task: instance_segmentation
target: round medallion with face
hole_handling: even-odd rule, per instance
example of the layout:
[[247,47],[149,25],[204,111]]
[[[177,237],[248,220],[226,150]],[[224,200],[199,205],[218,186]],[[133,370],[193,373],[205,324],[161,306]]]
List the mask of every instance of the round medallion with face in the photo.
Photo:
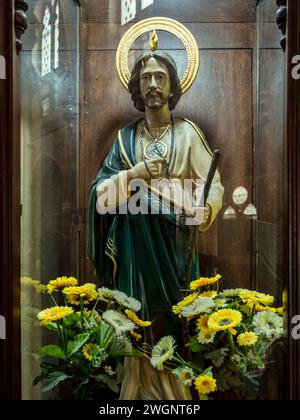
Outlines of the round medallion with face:
[[156,141],[152,141],[145,146],[144,150],[144,154],[147,159],[152,159],[161,158],[159,157],[165,158],[167,155],[167,151],[168,153],[167,147],[164,143]]

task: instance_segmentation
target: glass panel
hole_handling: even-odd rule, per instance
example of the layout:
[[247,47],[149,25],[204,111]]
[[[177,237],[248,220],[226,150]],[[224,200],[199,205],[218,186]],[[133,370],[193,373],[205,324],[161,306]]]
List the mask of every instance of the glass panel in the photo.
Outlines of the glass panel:
[[21,70],[22,77],[21,88],[21,145],[22,151],[21,174],[21,197],[22,207],[21,232],[22,236],[21,251],[21,288],[22,298],[21,305],[22,327],[22,390],[24,399],[41,399],[41,390],[39,386],[33,388],[32,381],[39,373],[39,365],[36,353],[40,346],[48,343],[48,335],[38,327],[36,315],[48,303],[44,293],[45,284],[60,275],[78,275],[78,247],[77,211],[78,207],[79,129],[78,71],[79,67],[79,16],[78,9],[73,0],[30,0],[28,14],[31,22],[24,38],[24,49],[22,53]]
[[[273,1],[261,0],[257,9],[257,117],[255,194],[259,218],[256,225],[256,251],[257,255],[256,264],[256,285],[262,291],[274,295],[278,302],[282,302],[283,282],[282,274],[283,270],[283,183],[284,165],[283,156],[284,140],[283,136],[284,128],[284,90],[285,62],[286,58],[280,47],[280,32],[274,22],[274,15],[277,9]],[[279,348],[276,354],[277,359],[275,364],[270,365],[267,378],[265,391],[269,399],[283,399],[282,364],[282,352]]]

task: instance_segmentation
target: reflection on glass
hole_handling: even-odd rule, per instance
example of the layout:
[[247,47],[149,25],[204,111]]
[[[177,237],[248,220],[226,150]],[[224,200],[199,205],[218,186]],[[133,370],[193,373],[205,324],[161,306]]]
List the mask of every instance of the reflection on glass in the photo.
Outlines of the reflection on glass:
[[121,21],[123,26],[135,18],[136,14],[137,5],[136,4],[136,0],[121,0]]
[[[283,140],[284,94],[285,56],[280,47],[280,32],[275,29],[274,16],[277,9],[275,4],[270,0],[260,0],[257,9],[257,111],[256,154],[256,173],[255,177],[256,203],[258,218],[255,226],[256,244],[256,284],[259,290],[270,293],[276,297],[277,301],[281,304],[283,284],[282,276],[283,264],[283,171]],[[282,352],[278,349],[276,364],[271,365],[265,380],[265,393],[269,399],[281,399],[283,394],[282,383],[282,370],[281,366]],[[250,212],[255,210],[250,208]]]
[[239,187],[234,191],[233,196],[233,201],[236,205],[240,205],[245,204],[248,198],[248,192],[246,188],[243,187]]
[[41,62],[42,68],[41,75],[44,76],[51,72],[51,55],[52,33],[52,25],[50,25],[50,19],[51,17],[49,7],[46,7],[43,20],[42,44],[42,64]]
[[41,388],[32,386],[33,378],[39,374],[39,367],[37,351],[46,341],[45,333],[38,326],[36,316],[41,307],[47,306],[48,302],[44,284],[60,275],[78,275],[78,232],[76,223],[78,202],[78,109],[78,9],[73,0],[56,1],[30,0],[29,5],[30,24],[24,40],[24,48],[21,65],[21,101],[21,200],[22,204],[21,233],[21,305],[22,327],[22,379],[23,399],[41,399]]
[[141,0],[141,8],[142,10],[148,7],[154,3],[154,0]]

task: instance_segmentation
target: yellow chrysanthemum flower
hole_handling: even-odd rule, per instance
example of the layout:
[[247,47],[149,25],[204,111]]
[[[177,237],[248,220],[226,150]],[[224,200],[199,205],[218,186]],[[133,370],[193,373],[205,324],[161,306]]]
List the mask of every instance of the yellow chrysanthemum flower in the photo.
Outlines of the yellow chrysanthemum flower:
[[255,307],[255,311],[258,312],[265,312],[265,311],[273,313],[277,313],[281,315],[283,314],[283,307],[276,308],[268,306],[264,306],[259,304],[256,304]]
[[251,315],[253,308],[246,304],[242,304],[244,305],[240,305],[239,310],[246,315],[249,316]]
[[210,286],[216,283],[220,280],[222,276],[218,274],[214,277],[210,278],[205,277],[201,277],[197,280],[194,281],[190,283],[190,290],[194,290],[193,291],[205,286]]
[[130,331],[131,336],[137,341],[140,341],[142,339],[142,335],[134,332],[135,331]]
[[266,311],[274,313],[278,312],[277,311],[277,309],[272,307],[266,306],[264,306],[258,303],[258,304],[255,305],[255,311],[258,312],[262,312]]
[[239,295],[243,302],[251,306],[252,307],[257,304],[259,304],[267,306],[272,305],[274,301],[274,297],[270,295],[268,295],[254,291],[249,291],[245,290],[240,292]]
[[255,345],[258,339],[258,337],[255,333],[251,332],[247,332],[249,333],[245,333],[241,334],[237,337],[237,341],[240,347],[241,346],[251,346]]
[[206,395],[212,392],[216,391],[217,388],[216,381],[213,377],[209,376],[201,376],[201,375],[197,377],[194,383],[196,388],[200,395],[201,394]]
[[38,319],[41,323],[41,325],[45,326],[52,322],[55,322],[60,320],[72,314],[73,313],[73,309],[68,307],[54,307],[43,310],[37,316]]
[[96,346],[96,344],[91,343],[87,343],[89,344],[84,345],[82,349],[82,353],[85,359],[89,361],[92,361],[92,354],[93,350]]
[[194,293],[194,294],[189,295],[176,305],[173,306],[172,310],[174,314],[178,315],[182,313],[183,308],[189,305],[194,302],[197,297],[198,297],[198,293]]
[[136,325],[140,327],[148,327],[153,323],[149,321],[144,321],[138,318],[138,317],[132,310],[127,309],[125,312],[128,318]]
[[207,297],[213,299],[217,297],[218,293],[215,291],[208,291],[204,292],[200,294],[199,293],[199,297]]
[[197,323],[197,327],[200,331],[205,332],[203,333],[209,332],[208,321],[210,317],[209,315],[204,315],[200,317]]
[[59,277],[55,280],[51,280],[47,285],[48,293],[51,294],[54,292],[56,292],[66,287],[70,287],[75,286],[79,283],[78,282],[76,278],[72,277],[62,276],[64,277]]
[[242,314],[238,311],[230,309],[223,309],[219,311],[214,313],[210,316],[210,317],[208,321],[208,326],[211,330],[216,331],[232,330],[232,329],[240,324],[242,320]]
[[82,298],[83,304],[87,304],[96,299],[97,299],[98,295],[97,291],[96,290],[96,286],[97,285],[88,283],[82,286],[72,287],[68,287],[64,288],[63,293],[65,293],[69,302],[70,303],[74,305],[80,305],[80,298]]

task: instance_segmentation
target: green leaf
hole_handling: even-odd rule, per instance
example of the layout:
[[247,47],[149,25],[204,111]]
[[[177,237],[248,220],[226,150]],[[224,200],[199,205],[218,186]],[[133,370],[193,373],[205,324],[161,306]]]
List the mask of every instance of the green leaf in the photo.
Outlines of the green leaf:
[[126,370],[123,364],[122,363],[118,363],[117,366],[116,370],[117,374],[117,383],[122,383],[123,380],[125,376]]
[[201,352],[200,351],[205,349],[207,347],[204,345],[199,343],[197,336],[194,336],[191,340],[188,346],[190,347],[192,352],[195,353]]
[[74,341],[69,341],[67,345],[67,353],[69,359],[72,355],[73,355],[88,341],[90,334],[91,333],[86,333],[82,334],[79,334]]
[[53,357],[59,359],[65,360],[65,356],[63,352],[59,346],[55,345],[49,345],[42,347],[39,351],[39,355],[42,357]]
[[72,378],[72,376],[66,374],[66,373],[60,371],[57,371],[50,373],[46,379],[44,381],[43,392],[47,392],[51,390],[56,387],[59,383],[64,381],[67,379]]
[[93,331],[96,336],[96,338],[98,345],[104,348],[108,347],[111,343],[113,335],[114,335],[114,331],[111,326],[104,322],[103,322],[98,326],[93,330]]
[[65,327],[69,327],[76,326],[78,320],[78,316],[74,313],[72,313],[72,314],[67,317],[66,316],[63,320],[63,323]]
[[114,358],[119,357],[130,357],[135,355],[131,342],[125,339],[123,340],[114,341],[112,347],[111,346],[110,356]]
[[209,367],[204,371],[200,374],[203,376],[209,376],[213,377],[212,366]]
[[93,351],[93,357],[92,364],[94,368],[100,367],[103,362],[108,358],[108,354],[105,348],[103,348],[99,346],[97,346],[96,350]]
[[47,324],[47,329],[51,331],[57,331],[58,329],[57,324],[53,322],[49,322],[51,323]]
[[107,385],[113,392],[118,393],[119,391],[119,387],[116,380],[115,380],[108,376],[103,374],[102,376],[101,374],[94,377],[97,382],[101,382]]
[[32,385],[35,386],[40,382],[41,382],[42,378],[43,380],[43,375],[40,375],[36,377],[33,381]]
[[225,358],[227,357],[229,350],[228,348],[221,348],[221,349],[211,352],[204,357],[207,359],[211,359],[214,365],[218,368],[220,368],[223,364],[225,362]]

